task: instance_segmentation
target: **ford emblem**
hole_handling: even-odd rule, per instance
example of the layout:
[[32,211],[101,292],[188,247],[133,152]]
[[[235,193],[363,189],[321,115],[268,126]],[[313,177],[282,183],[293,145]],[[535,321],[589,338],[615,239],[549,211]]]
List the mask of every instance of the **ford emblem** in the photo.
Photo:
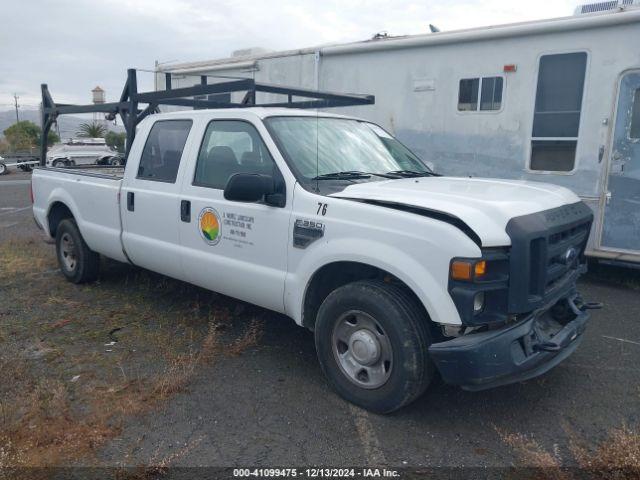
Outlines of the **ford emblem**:
[[563,264],[565,265],[569,265],[574,262],[578,255],[578,252],[576,248],[572,247],[571,247],[562,255],[561,259]]

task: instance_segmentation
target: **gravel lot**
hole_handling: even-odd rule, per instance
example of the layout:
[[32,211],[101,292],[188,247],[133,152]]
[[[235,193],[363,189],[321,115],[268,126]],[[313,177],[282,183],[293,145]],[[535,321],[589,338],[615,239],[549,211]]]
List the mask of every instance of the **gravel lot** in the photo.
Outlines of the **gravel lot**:
[[[58,375],[67,390],[74,375],[82,375],[75,383],[97,388],[105,382],[158,379],[158,366],[169,357],[162,348],[179,345],[180,355],[204,346],[214,319],[218,345],[212,360],[199,358],[177,389],[167,389],[160,403],[143,396],[145,408],[126,408],[116,430],[112,418],[103,423],[110,428],[86,455],[72,458],[75,464],[137,465],[168,457],[175,466],[283,466],[326,465],[461,466],[490,467],[528,464],[532,461],[505,439],[511,434],[526,435],[565,466],[574,463],[569,440],[575,437],[594,447],[622,424],[634,429],[640,425],[640,291],[637,271],[599,267],[580,282],[584,299],[604,302],[605,309],[594,312],[582,345],[572,357],[539,379],[474,394],[436,382],[422,398],[404,410],[388,416],[375,416],[349,405],[329,390],[317,365],[312,334],[282,316],[130,267],[109,262],[98,285],[78,287],[68,284],[56,270],[52,246],[42,243],[29,209],[28,174],[17,173],[0,178],[0,245],[5,245],[4,255],[23,250],[40,262],[32,267],[19,259],[0,268],[0,322],[2,343],[38,341],[59,352],[52,371],[37,367],[37,355],[26,366],[33,375]],[[83,419],[88,408],[76,390],[69,398],[71,418]],[[65,320],[83,310],[94,311],[85,324]],[[106,348],[112,328],[121,328],[118,343]],[[158,344],[146,340],[146,334],[158,336]],[[89,326],[95,326],[95,333],[79,335]]]

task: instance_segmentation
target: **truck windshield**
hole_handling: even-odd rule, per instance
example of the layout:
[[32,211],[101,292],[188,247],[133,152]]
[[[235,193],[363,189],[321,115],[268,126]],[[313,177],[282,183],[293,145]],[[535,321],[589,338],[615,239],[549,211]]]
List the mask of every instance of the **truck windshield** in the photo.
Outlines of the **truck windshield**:
[[287,160],[301,181],[310,181],[324,178],[331,179],[351,179],[370,175],[380,179],[404,176],[419,176],[432,174],[428,167],[406,147],[377,125],[358,120],[323,117],[297,117],[273,117],[266,119],[267,125]]

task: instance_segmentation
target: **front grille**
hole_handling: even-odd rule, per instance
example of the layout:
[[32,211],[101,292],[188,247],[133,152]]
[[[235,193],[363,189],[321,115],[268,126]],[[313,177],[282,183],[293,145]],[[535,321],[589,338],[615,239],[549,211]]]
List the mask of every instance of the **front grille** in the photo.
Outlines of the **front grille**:
[[509,313],[524,313],[532,311],[543,306],[572,288],[578,275],[593,218],[593,214],[587,205],[582,202],[512,219],[507,226],[507,231],[512,241],[510,258]]
[[[589,233],[590,222],[586,222],[554,234],[548,237],[547,248],[547,264],[544,288],[544,294],[548,294],[552,292],[557,285],[573,270],[577,269],[581,259]],[[567,253],[573,248],[576,253],[571,260],[567,258]]]

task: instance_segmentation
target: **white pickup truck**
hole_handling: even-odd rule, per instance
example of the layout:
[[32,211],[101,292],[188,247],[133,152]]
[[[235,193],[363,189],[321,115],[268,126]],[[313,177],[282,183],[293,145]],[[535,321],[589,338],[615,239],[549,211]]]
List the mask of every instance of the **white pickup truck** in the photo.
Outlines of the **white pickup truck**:
[[576,291],[576,279],[585,270],[583,253],[592,222],[592,211],[568,189],[540,183],[440,176],[379,126],[353,118],[298,109],[254,108],[189,111],[150,115],[141,123],[122,175],[97,173],[81,169],[37,168],[32,177],[33,210],[37,224],[55,241],[61,270],[70,281],[78,283],[97,279],[100,255],[145,268],[282,313],[314,332],[318,358],[331,386],[344,398],[374,412],[391,412],[414,400],[426,389],[437,370],[445,382],[475,391],[540,376],[572,353],[580,342],[592,304],[584,303]]

